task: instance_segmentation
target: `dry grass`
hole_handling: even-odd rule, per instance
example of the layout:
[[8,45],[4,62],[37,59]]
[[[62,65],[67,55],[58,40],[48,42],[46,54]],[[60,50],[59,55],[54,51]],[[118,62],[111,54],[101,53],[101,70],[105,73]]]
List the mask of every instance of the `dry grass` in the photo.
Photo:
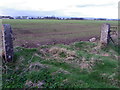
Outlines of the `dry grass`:
[[40,69],[44,69],[49,67],[46,65],[44,65],[38,62],[34,62],[36,63],[32,63],[30,64],[28,69],[31,71],[39,71]]
[[[51,47],[49,50],[49,52],[52,56],[53,54],[53,57],[61,59],[62,58],[63,58],[66,60],[73,59],[76,57],[76,52],[74,51],[68,50],[65,48],[55,47]],[[63,54],[63,56],[61,57],[61,54]]]
[[35,83],[31,81],[29,81],[27,80],[25,84],[25,87],[31,88],[35,87],[42,88],[42,85],[45,83],[43,81],[39,81],[36,83]]
[[65,70],[61,68],[55,72],[52,73],[52,75],[55,75],[59,73],[70,74],[70,72]]

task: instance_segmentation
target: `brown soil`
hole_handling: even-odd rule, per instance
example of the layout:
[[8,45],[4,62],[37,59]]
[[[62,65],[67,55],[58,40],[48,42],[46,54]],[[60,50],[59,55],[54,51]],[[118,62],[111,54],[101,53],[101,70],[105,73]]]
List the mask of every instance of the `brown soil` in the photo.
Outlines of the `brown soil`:
[[[38,29],[29,29],[25,28],[27,29],[20,28],[22,29],[16,28],[14,28],[14,32],[13,33],[15,38],[14,43],[14,47],[17,46],[19,46],[27,48],[36,48],[42,45],[47,45],[62,44],[69,44],[75,42],[83,41],[87,41],[91,38],[94,37],[98,38],[98,36],[93,35],[89,36],[91,35],[86,36],[86,35],[83,37],[78,35],[84,32],[85,32],[85,33],[89,31],[85,29],[85,30],[76,31],[68,30],[69,31],[65,30],[64,31],[59,29],[60,28],[50,29],[50,31],[47,31],[47,29],[45,30],[40,28]],[[77,33],[77,37],[76,35]]]
[[19,46],[27,48],[36,48],[42,45],[48,45],[61,44],[67,44],[68,45],[74,42],[84,41],[88,41],[90,38],[95,37],[97,38],[97,36],[90,36],[92,37],[89,37],[85,38],[87,37],[83,38],[79,38],[81,37],[76,38],[64,39],[57,39],[59,38],[53,39],[47,39],[45,40],[44,38],[44,41],[38,41],[36,40],[32,41],[28,40],[30,41],[26,40],[16,40],[13,42],[19,42],[13,45],[15,46]]

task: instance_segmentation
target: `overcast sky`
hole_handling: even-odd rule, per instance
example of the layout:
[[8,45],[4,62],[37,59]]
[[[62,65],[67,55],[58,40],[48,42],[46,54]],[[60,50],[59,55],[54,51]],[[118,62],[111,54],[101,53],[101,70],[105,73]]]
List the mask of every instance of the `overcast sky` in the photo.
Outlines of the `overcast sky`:
[[26,16],[24,15],[31,16],[54,16],[71,17],[85,17],[102,18],[118,18],[118,4],[119,0],[0,0],[0,15],[4,15],[19,16],[19,15]]

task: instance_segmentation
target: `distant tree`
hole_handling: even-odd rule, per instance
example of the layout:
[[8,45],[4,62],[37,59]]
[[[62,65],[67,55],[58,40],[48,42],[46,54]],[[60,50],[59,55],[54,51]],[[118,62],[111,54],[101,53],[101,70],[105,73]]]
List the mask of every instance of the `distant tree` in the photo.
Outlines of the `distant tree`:
[[22,19],[27,19],[28,16],[22,16]]
[[69,18],[72,20],[84,20],[84,18]]
[[18,17],[14,17],[17,19],[22,19],[21,16],[16,16]]
[[8,18],[11,19],[15,19],[12,17]]
[[107,20],[104,18],[99,18],[96,20]]

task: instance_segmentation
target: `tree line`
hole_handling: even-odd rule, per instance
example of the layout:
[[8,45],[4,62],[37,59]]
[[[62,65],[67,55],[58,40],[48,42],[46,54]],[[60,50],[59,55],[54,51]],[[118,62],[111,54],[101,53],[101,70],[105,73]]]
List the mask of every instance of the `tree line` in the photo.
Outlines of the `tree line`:
[[37,16],[14,16],[16,17],[8,16],[0,16],[0,19],[50,19],[63,20],[116,20],[118,19],[113,19],[99,18],[82,18],[74,17],[70,17],[68,18],[69,17],[66,18],[62,17],[64,18],[52,16],[43,16],[45,17]]

